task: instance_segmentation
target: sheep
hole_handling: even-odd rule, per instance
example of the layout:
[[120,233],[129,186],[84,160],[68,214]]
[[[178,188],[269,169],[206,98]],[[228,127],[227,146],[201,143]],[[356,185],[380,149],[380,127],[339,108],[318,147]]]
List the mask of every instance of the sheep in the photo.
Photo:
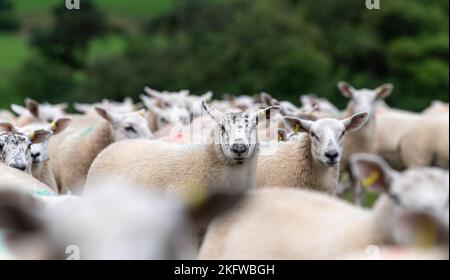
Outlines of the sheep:
[[415,121],[421,117],[422,115],[404,110],[390,108],[386,106],[381,107],[383,108],[377,107],[376,118],[376,124],[377,122],[375,137],[375,153],[381,156],[394,168],[398,170],[404,169],[405,165],[402,161],[399,148],[400,140],[407,130],[413,125]]
[[51,159],[51,167],[58,187],[63,194],[69,190],[74,193],[78,193],[83,185],[90,165],[99,152],[112,143],[126,139],[143,138],[152,139],[153,137],[142,111],[125,114],[118,114],[112,113],[100,107],[96,107],[95,111],[104,119],[83,128],[70,129],[52,138],[49,143],[49,155]]
[[94,117],[99,117],[95,110],[95,107],[101,107],[113,113],[120,114],[130,113],[136,110],[135,106],[131,97],[127,97],[121,102],[112,101],[107,99],[103,99],[102,102],[91,104],[74,103],[74,108],[80,113]]
[[[253,190],[248,193],[245,203],[228,214],[213,221],[209,226],[200,250],[199,259],[329,259],[340,258],[364,251],[371,246],[381,246],[395,244],[408,247],[421,246],[431,249],[438,247],[448,251],[448,227],[442,231],[437,231],[437,224],[433,213],[445,213],[448,221],[448,171],[432,168],[421,168],[399,173],[393,170],[380,158],[370,155],[361,155],[351,159],[351,166],[355,166],[354,174],[358,179],[362,179],[366,186],[382,193],[373,210],[364,209],[351,204],[346,201],[320,193],[303,189],[281,188],[269,188]],[[429,234],[427,240],[422,240],[422,232]]]
[[343,151],[342,162],[342,170],[347,170],[348,161],[350,156],[354,153],[361,153],[359,152],[372,153],[375,151],[375,140],[374,136],[376,131],[376,120],[374,116],[376,102],[382,100],[390,95],[393,89],[393,84],[384,84],[373,90],[367,89],[355,89],[349,84],[342,81],[338,83],[338,88],[344,96],[350,99],[346,110],[342,115],[342,117],[347,117],[356,113],[364,111],[369,112],[369,119],[363,127],[357,131],[348,135],[345,142]]
[[20,127],[33,123],[33,122],[50,123],[54,121],[59,118],[63,117],[65,114],[64,110],[68,107],[66,103],[56,104],[53,105],[48,103],[44,103],[40,104],[36,101],[32,99],[28,98],[25,101],[26,107],[14,104],[11,105],[11,110],[20,116],[15,124]]
[[179,108],[187,110],[190,114],[191,119],[198,117],[201,113],[200,108],[196,108],[196,104],[200,105],[201,100],[208,101],[212,99],[213,93],[210,91],[200,96],[190,95],[190,92],[187,90],[183,90],[179,92],[159,92],[155,90],[145,86],[144,91],[150,96],[154,98],[163,105],[159,107],[167,107],[178,106]]
[[[214,185],[219,185],[228,188],[243,186],[250,188],[255,186],[256,163],[259,150],[259,143],[257,138],[256,127],[258,123],[258,112],[250,114],[239,112],[222,113],[202,100],[202,107],[217,124],[210,132],[206,143],[183,145],[161,141],[135,140],[129,140],[116,143],[107,148],[97,156],[89,171],[86,184],[86,188],[94,186],[109,176],[114,175],[126,178],[133,184],[145,188],[154,188],[165,191],[171,191],[182,195],[197,186],[207,189]],[[269,107],[262,111],[277,110],[280,107]]]
[[301,113],[310,113],[314,114],[318,118],[326,118],[337,117],[340,113],[339,111],[331,102],[324,98],[319,98],[313,94],[304,95],[300,96],[300,102],[302,103],[302,107],[299,109]]
[[[54,191],[59,192],[58,187],[54,178],[50,163],[50,160],[48,152],[48,144],[49,146],[48,140],[43,142],[36,144],[31,145],[31,153],[30,153],[32,161],[31,168],[31,175],[47,185],[51,187]],[[72,119],[63,117],[58,119],[50,124],[39,124],[29,125],[21,128],[21,130],[28,134],[35,130],[42,129],[51,132],[53,136],[58,134],[68,127]]]
[[242,202],[245,197],[243,192],[231,192],[227,190],[216,190],[191,198],[196,203],[184,203],[174,197],[127,188],[127,182],[117,182],[113,184],[107,182],[98,188],[84,193],[82,197],[66,196],[39,198],[11,188],[0,188],[0,229],[6,230],[10,258],[17,259],[183,259],[192,259],[197,257],[198,249],[190,233],[193,224],[203,224],[205,228],[210,220],[224,213]]
[[180,108],[178,104],[176,104],[167,108],[160,108],[155,104],[154,100],[144,95],[141,95],[141,99],[148,110],[154,114],[156,123],[154,127],[156,132],[155,133],[156,138],[162,137],[168,135],[170,131],[173,127],[178,127],[184,125],[190,124],[190,115],[189,111],[184,108]]
[[295,132],[304,131],[300,139],[296,141],[281,142],[275,149],[262,152],[258,160],[257,175],[257,187],[308,187],[315,190],[323,191],[333,194],[337,191],[338,184],[339,166],[345,131],[355,131],[365,124],[368,118],[368,113],[362,112],[340,121],[332,118],[326,118],[315,121],[305,120],[292,117],[285,117],[286,122],[290,122]]
[[7,187],[14,187],[15,189],[19,189],[37,196],[54,196],[58,194],[55,191],[47,185],[41,182],[28,174],[9,166],[0,163],[0,190],[1,190]]
[[12,123],[0,123],[0,161],[8,166],[15,168],[26,173],[31,174],[32,157],[31,156],[31,146],[34,144],[38,144],[47,141],[53,133],[43,129],[30,130],[27,134],[19,128],[16,128]]
[[435,166],[448,169],[449,167],[449,118],[448,114],[433,115],[428,114],[421,117],[415,121],[405,130],[399,143],[399,149],[402,162],[406,167],[421,166]]

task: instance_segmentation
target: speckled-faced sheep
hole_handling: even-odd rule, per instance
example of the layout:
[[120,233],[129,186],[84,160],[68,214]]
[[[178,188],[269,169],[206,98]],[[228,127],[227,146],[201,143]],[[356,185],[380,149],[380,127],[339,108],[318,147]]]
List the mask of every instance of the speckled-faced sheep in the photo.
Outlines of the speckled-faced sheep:
[[52,137],[49,143],[49,152],[52,170],[59,189],[63,192],[70,190],[77,193],[83,185],[90,165],[100,151],[112,143],[118,141],[126,139],[145,138],[152,139],[152,132],[149,130],[147,122],[141,111],[124,114],[118,114],[112,113],[98,106],[95,111],[104,119],[93,123],[86,127],[73,129],[69,128],[60,134]]
[[[51,187],[55,192],[59,192],[51,167],[48,148],[49,140],[36,144],[31,144],[31,153],[30,153],[32,161],[31,168],[31,172],[32,176],[36,178],[40,181]],[[34,131],[41,129],[51,132],[53,136],[58,134],[68,127],[71,121],[70,118],[63,117],[58,119],[50,124],[36,124],[28,125],[19,129],[26,134],[30,134]]]
[[[448,229],[440,232],[435,226],[440,223],[433,222],[435,213],[446,213],[448,221],[448,172],[438,169],[428,168],[416,169],[401,173],[391,170],[381,159],[371,156],[362,156],[354,159],[354,165],[359,167],[352,172],[362,179],[366,186],[384,192],[372,210],[362,209],[342,200],[317,192],[313,192],[302,189],[282,188],[258,189],[249,193],[245,203],[235,211],[211,222],[200,251],[200,259],[320,259],[343,258],[351,254],[362,252],[370,246],[379,246],[393,244],[405,246],[448,246]],[[427,234],[425,240],[422,239],[425,231]]]
[[359,129],[367,120],[368,114],[364,112],[353,115],[349,118],[342,120],[338,120],[330,118],[326,118],[315,121],[305,120],[286,116],[285,120],[293,127],[295,132],[304,131],[300,139],[296,141],[281,142],[272,150],[262,152],[258,160],[257,177],[257,187],[307,187],[313,189],[327,192],[333,194],[337,191],[339,171],[339,164],[342,152],[342,148],[344,143],[344,135],[346,131],[353,131]]
[[31,167],[32,163],[31,148],[32,144],[38,144],[47,141],[53,133],[51,131],[40,129],[33,130],[28,133],[26,133],[20,129],[9,123],[0,123],[0,163],[4,163],[6,165],[31,174]]
[[[239,112],[224,113],[220,112],[203,101],[203,109],[216,121],[216,126],[210,131],[207,143],[182,145],[162,141],[132,140],[123,141],[112,145],[99,154],[90,168],[86,184],[87,188],[94,186],[110,176],[117,176],[125,178],[133,184],[145,188],[155,188],[183,193],[195,187],[208,188],[215,184],[229,188],[240,186],[250,188],[255,185],[256,162],[259,150],[259,143],[257,137],[256,128],[258,121],[258,112],[250,114]],[[264,110],[279,109],[270,107]]]
[[0,189],[0,230],[6,230],[9,254],[12,259],[166,259],[192,259],[197,257],[198,251],[197,241],[189,234],[194,223],[207,225],[211,219],[225,212],[242,200],[242,193],[229,193],[222,190],[203,194],[201,198],[194,198],[195,203],[185,204],[172,197],[159,194],[139,191],[126,187],[126,183],[120,187],[115,183],[84,193],[82,197],[66,196],[40,198],[12,189]]

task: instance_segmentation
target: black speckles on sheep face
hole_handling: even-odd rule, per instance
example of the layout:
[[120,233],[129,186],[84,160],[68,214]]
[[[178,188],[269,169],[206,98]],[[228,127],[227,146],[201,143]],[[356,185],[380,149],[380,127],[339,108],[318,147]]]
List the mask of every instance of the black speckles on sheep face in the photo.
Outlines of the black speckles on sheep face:
[[223,115],[221,123],[221,142],[222,150],[225,156],[242,163],[243,160],[252,156],[256,143],[256,127],[251,124],[248,114],[239,112],[230,112]]
[[31,162],[31,149],[30,151],[31,143],[30,138],[21,133],[10,132],[0,134],[0,161],[9,166],[18,168],[20,169],[25,167],[27,170]]

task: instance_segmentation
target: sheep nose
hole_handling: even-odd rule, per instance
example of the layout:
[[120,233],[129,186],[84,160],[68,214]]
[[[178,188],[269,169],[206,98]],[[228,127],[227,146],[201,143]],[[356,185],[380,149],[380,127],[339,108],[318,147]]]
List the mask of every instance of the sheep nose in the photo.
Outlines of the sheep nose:
[[38,158],[41,154],[40,153],[40,152],[33,154],[30,156],[34,159]]
[[13,163],[15,164],[10,164],[9,166],[16,169],[23,171],[27,170],[26,169],[26,165],[24,164],[22,164],[18,163],[20,164]]
[[234,143],[231,147],[231,149],[234,153],[239,154],[241,154],[247,151],[247,146],[245,144],[241,143]]
[[329,160],[334,161],[339,155],[340,154],[336,151],[329,151],[325,153],[325,155]]

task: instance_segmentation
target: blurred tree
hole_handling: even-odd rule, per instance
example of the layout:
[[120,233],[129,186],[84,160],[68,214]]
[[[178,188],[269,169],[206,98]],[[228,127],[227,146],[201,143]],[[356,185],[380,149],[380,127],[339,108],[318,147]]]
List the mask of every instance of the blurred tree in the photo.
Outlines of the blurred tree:
[[75,68],[83,67],[85,61],[87,48],[90,41],[96,37],[104,35],[107,30],[107,23],[104,15],[91,0],[82,0],[82,10],[68,10],[63,2],[54,9],[53,13],[54,19],[54,23],[51,29],[36,31],[33,35],[32,44],[39,49],[41,53],[49,59],[57,61]]
[[11,0],[0,0],[0,32],[4,31],[5,32],[9,32],[17,30],[20,26],[18,17],[14,11],[14,6]]

